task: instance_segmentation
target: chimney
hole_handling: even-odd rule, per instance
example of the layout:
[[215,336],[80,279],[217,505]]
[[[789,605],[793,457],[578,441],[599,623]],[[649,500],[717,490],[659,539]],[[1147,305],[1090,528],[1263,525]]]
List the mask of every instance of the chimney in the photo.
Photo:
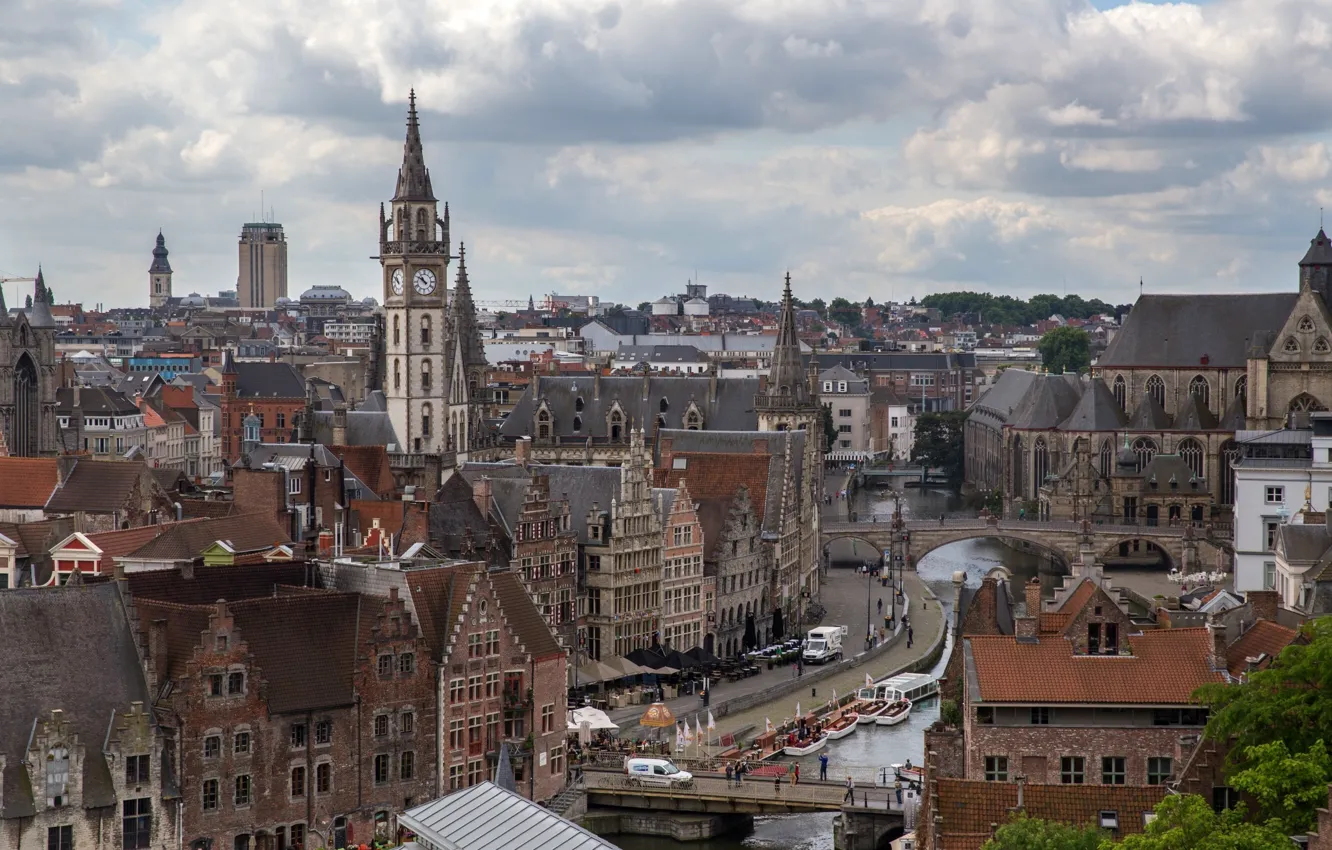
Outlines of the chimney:
[[1255,620],[1263,620],[1276,621],[1277,617],[1279,594],[1274,590],[1264,590],[1262,591],[1249,591],[1246,596],[1251,608],[1252,613]]
[[79,384],[75,384],[73,388],[73,400],[72,404],[74,409],[78,410],[81,406],[81,387]]
[[487,477],[482,477],[473,484],[473,493],[474,501],[481,512],[483,516],[489,517],[489,506],[491,501],[492,491],[492,481]]
[[1214,671],[1222,671],[1226,669],[1226,653],[1225,630],[1221,623],[1209,622],[1207,626],[1210,642],[1208,653],[1208,660],[1210,668]]
[[1038,639],[1038,619],[1031,615],[1023,617],[1016,617],[1014,621],[1015,637],[1019,639]]
[[709,403],[715,406],[717,399],[718,372],[719,370],[717,364],[714,362],[709,365]]
[[347,407],[345,403],[339,401],[334,408],[332,418],[332,435],[331,433],[332,444],[336,446],[347,446]]
[[515,453],[515,462],[520,466],[527,467],[531,462],[531,437],[520,437],[516,440],[514,449]]
[[597,401],[600,397],[601,382],[602,374],[601,369],[599,366],[593,370],[593,400]]
[[163,619],[154,619],[149,623],[148,646],[148,655],[153,665],[154,674],[159,684],[167,679],[167,621]]
[[1039,577],[1034,577],[1026,583],[1024,588],[1025,594],[1026,611],[1028,617],[1034,618],[1038,617],[1041,612],[1041,587]]

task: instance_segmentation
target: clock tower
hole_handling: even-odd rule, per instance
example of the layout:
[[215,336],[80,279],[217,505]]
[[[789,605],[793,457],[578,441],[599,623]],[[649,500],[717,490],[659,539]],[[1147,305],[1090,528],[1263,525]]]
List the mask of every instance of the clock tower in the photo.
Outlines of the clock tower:
[[380,253],[385,311],[385,353],[384,388],[390,417],[401,444],[398,451],[439,453],[450,449],[445,424],[453,349],[446,284],[450,255],[449,212],[446,204],[441,219],[424,159],[413,89],[410,95],[404,155],[389,213],[380,205]]

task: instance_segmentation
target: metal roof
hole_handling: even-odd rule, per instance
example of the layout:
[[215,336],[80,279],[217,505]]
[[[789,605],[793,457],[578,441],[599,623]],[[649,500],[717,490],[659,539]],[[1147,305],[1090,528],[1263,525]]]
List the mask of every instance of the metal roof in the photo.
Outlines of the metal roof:
[[410,809],[400,815],[399,820],[417,834],[419,843],[447,850],[601,850],[616,850],[615,846],[543,807],[487,781]]

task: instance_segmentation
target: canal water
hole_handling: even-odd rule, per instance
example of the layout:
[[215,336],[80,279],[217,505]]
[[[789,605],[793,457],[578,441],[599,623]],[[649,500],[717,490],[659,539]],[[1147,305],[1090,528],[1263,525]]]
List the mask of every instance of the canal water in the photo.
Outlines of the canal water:
[[[840,768],[854,768],[856,775],[896,763],[923,762],[923,730],[939,717],[938,699],[931,699],[915,706],[907,722],[893,727],[861,726],[848,738],[830,742],[823,751],[829,756],[829,777],[836,776]],[[609,839],[623,850],[657,850],[672,846],[687,850],[830,850],[833,846],[833,813],[756,818],[750,835],[682,845],[667,839],[623,835]],[[954,571],[965,571],[969,585],[974,587],[995,566],[1005,566],[1019,583],[1039,574],[1044,557],[1007,548],[995,540],[981,539],[950,544],[927,555],[917,564],[920,577],[931,587],[951,619]],[[922,518],[961,514],[960,498],[945,491],[905,489],[901,508],[907,517]],[[852,497],[851,508],[860,513],[890,514],[894,508],[892,496],[863,490]],[[866,543],[850,543],[833,553],[833,570],[878,557]],[[802,777],[818,777],[818,754],[800,760]],[[941,676],[947,657],[937,663],[934,674]],[[834,503],[845,517],[846,502]],[[1053,575],[1041,577],[1044,584],[1056,580]]]

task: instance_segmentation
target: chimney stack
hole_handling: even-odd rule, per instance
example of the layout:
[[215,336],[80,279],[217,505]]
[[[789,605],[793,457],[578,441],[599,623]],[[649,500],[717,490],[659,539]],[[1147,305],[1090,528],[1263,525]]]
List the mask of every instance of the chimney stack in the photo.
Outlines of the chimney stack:
[[484,518],[489,516],[489,507],[492,495],[492,483],[489,477],[483,477],[474,483],[473,488],[473,493],[474,501]]
[[515,443],[515,461],[519,466],[526,467],[531,463],[531,438],[524,436],[518,438]]
[[1213,671],[1226,671],[1226,652],[1225,629],[1221,624],[1210,621],[1207,625],[1210,641],[1208,656],[1209,665]]
[[[1277,617],[1279,594],[1274,590],[1264,590],[1262,591],[1249,591],[1246,596],[1255,620],[1267,620],[1275,622]],[[1328,511],[1331,516],[1332,511]]]
[[1038,621],[1036,617],[1030,616],[1014,618],[1014,623],[1015,637],[1019,639],[1027,638],[1030,639],[1038,639]]
[[1027,613],[1028,617],[1034,618],[1038,617],[1041,612],[1041,600],[1042,592],[1039,577],[1034,577],[1026,583],[1024,588]]

